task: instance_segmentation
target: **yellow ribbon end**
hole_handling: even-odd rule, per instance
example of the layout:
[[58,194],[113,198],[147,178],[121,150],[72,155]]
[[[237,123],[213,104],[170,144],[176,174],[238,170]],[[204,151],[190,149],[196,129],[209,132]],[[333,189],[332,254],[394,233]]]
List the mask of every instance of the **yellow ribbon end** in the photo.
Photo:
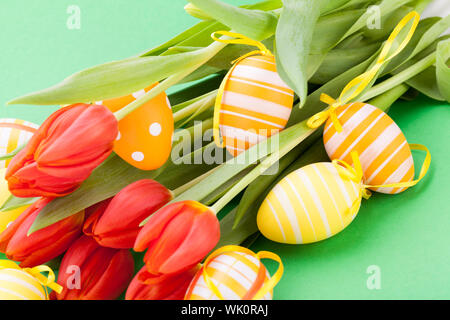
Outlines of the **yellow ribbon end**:
[[[342,127],[335,114],[335,109],[340,106],[346,104],[359,96],[377,75],[383,64],[397,56],[406,46],[411,39],[416,29],[420,19],[420,15],[415,11],[413,11],[408,14],[399,22],[390,35],[388,39],[384,44],[376,62],[370,69],[350,81],[344,88],[341,93],[337,103],[334,99],[323,93],[321,95],[320,100],[328,104],[329,106],[328,110],[319,113],[311,117],[308,121],[308,125],[311,128],[317,128],[330,117],[337,132],[342,132]],[[412,24],[404,40],[399,45],[393,53],[389,54],[389,52],[399,34],[408,24],[412,20],[413,20]]]

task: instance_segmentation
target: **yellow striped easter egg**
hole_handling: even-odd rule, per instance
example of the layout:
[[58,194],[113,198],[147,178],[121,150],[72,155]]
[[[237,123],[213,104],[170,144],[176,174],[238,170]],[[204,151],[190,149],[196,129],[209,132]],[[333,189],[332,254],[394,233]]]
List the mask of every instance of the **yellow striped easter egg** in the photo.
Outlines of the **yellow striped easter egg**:
[[[23,120],[17,119],[4,118],[0,120],[0,157],[10,153],[23,144],[27,143],[38,127],[38,125]],[[6,168],[10,161],[10,159],[0,161],[0,168]]]
[[[325,148],[331,160],[340,159],[352,165],[351,151],[357,151],[363,170],[365,183],[369,185],[380,185],[411,181],[414,177],[414,164],[410,148],[403,133],[393,120],[385,113],[379,109],[366,103],[357,102],[338,107],[335,111],[337,117],[343,128],[342,132],[337,132],[330,118],[325,124],[323,136]],[[407,188],[371,188],[375,191],[392,194],[404,191]]]
[[[270,275],[262,262],[255,257],[242,252],[231,252],[223,253],[213,258],[207,266],[207,272],[211,280],[216,286],[222,296],[226,300],[237,300],[248,299],[252,297],[260,287],[270,279]],[[191,283],[186,293],[185,300],[220,300],[205,282],[203,275],[203,266],[197,273]],[[263,296],[263,300],[272,300],[272,291]]]
[[45,290],[38,280],[28,273],[22,270],[18,269],[0,269],[0,300],[48,300],[48,298]]
[[290,116],[294,97],[294,93],[283,81],[279,76],[276,69],[275,59],[273,56],[255,55],[243,59],[235,65],[224,86],[224,91],[220,106],[220,116],[219,120],[220,130],[226,148],[232,155],[236,155],[269,136],[285,128],[287,122]]
[[343,179],[334,165],[328,162],[308,165],[297,170],[284,177],[269,193],[263,202],[258,212],[257,219],[258,228],[265,237],[276,242],[292,244],[303,244],[315,242],[328,238],[340,232],[350,224],[358,212],[361,200],[360,195],[361,186],[348,179]]

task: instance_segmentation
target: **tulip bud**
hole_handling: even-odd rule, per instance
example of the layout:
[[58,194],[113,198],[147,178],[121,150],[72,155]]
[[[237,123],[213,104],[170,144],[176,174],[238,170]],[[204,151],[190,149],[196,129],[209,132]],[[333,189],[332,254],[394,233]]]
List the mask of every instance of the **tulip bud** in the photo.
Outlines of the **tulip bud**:
[[20,262],[20,267],[33,267],[44,263],[62,254],[80,234],[84,218],[84,211],[80,212],[64,219],[47,227],[37,231],[28,236],[28,231],[41,210],[53,199],[50,198],[41,198],[27,209],[0,234],[0,252],[4,252],[9,259]]
[[139,225],[144,219],[170,201],[172,197],[171,192],[156,181],[145,179],[132,183],[123,189],[106,205],[100,205],[85,222],[83,230],[85,234],[93,237],[102,246],[120,249],[132,248],[141,227]]
[[134,268],[134,260],[129,250],[119,250],[100,246],[96,241],[91,238],[86,236],[81,236],[68,250],[62,260],[59,271],[57,283],[61,285],[63,289],[60,294],[53,293],[51,298],[61,300],[112,300],[117,299],[126,288],[133,276]]
[[66,195],[72,192],[90,175],[93,170],[109,156],[112,151],[114,141],[118,134],[118,125],[113,113],[103,106],[80,104],[74,104],[60,109],[47,118],[30,140],[26,147],[19,152],[10,162],[6,175],[11,193],[19,197],[33,197],[37,196],[58,197]]
[[162,208],[151,216],[139,233],[134,246],[134,250],[139,252],[148,249],[144,257],[148,272],[154,275],[158,275],[176,273],[189,269],[196,265],[215,247],[219,240],[220,236],[220,231],[219,222],[214,213],[207,207],[195,201],[188,200],[174,203]]
[[134,277],[127,290],[125,300],[183,300],[186,291],[200,266],[201,265],[197,265],[193,268],[173,275],[165,275],[157,277],[153,277],[153,275],[149,274],[145,265]]

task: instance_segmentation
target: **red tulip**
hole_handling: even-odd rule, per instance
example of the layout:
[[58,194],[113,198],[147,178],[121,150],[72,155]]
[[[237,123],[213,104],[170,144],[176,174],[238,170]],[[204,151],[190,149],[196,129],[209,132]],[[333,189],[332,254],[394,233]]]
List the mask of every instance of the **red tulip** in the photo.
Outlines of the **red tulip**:
[[102,246],[120,249],[132,248],[140,229],[139,225],[144,219],[167,203],[172,199],[172,195],[170,191],[156,181],[155,180],[140,180],[129,185],[123,189],[108,203],[100,205],[94,213],[86,220],[83,230],[85,234],[93,237]]
[[118,134],[118,125],[113,113],[103,106],[80,104],[76,104],[61,109],[52,114],[40,127],[30,140],[26,147],[22,150],[11,160],[5,176],[12,194],[19,197],[33,197],[37,196],[58,197],[71,193],[90,175],[93,170],[109,156],[112,151],[114,141]]
[[61,263],[58,276],[58,283],[64,288],[60,294],[53,293],[52,298],[60,300],[113,300],[118,298],[121,293],[125,290],[133,277],[134,269],[134,260],[129,250],[123,250],[101,247],[96,241],[91,238],[86,236],[82,236],[70,247],[64,256]]
[[5,230],[0,235],[0,252],[5,253],[8,258],[15,261],[19,261],[21,267],[33,267],[44,263],[62,254],[78,237],[81,232],[84,218],[84,212],[80,212],[64,219],[56,223],[32,233],[31,235],[27,236],[27,232],[42,209],[46,205],[53,199],[49,198],[41,198],[28,208]]
[[220,231],[219,222],[214,213],[207,207],[195,201],[183,201],[171,204],[154,213],[139,233],[134,246],[135,251],[143,251],[148,248],[144,258],[148,272],[154,275],[159,275],[177,273],[191,268],[197,264],[215,247],[219,240],[220,236]]
[[125,300],[183,300],[187,289],[199,268],[199,264],[193,268],[173,275],[165,275],[157,277],[153,277],[148,272],[145,266],[135,275],[127,290]]

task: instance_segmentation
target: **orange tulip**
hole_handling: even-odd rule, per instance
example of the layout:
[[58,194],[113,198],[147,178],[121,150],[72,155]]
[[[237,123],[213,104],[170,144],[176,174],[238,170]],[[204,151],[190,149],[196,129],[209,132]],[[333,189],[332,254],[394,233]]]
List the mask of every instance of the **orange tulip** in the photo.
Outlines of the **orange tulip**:
[[141,227],[139,225],[144,219],[167,203],[172,199],[172,195],[170,191],[154,180],[145,179],[132,183],[123,189],[109,202],[101,204],[86,220],[83,230],[85,234],[93,237],[102,246],[120,249],[132,248]]
[[64,288],[60,294],[52,293],[52,299],[65,300],[113,300],[118,298],[121,293],[125,290],[133,277],[134,267],[134,260],[129,250],[121,250],[102,247],[93,239],[86,236],[82,236],[70,247],[64,256],[61,263],[58,276],[58,283]]
[[143,251],[147,249],[144,259],[149,273],[157,276],[165,274],[177,273],[191,268],[198,264],[218,243],[220,236],[220,229],[219,222],[214,213],[207,207],[195,201],[182,201],[176,203],[170,204],[153,214],[144,226],[139,233],[134,246],[135,251]]
[[32,233],[31,235],[27,236],[29,229],[40,212],[52,199],[50,198],[41,198],[27,209],[0,234],[0,252],[4,252],[9,259],[20,262],[20,267],[33,267],[44,263],[62,254],[78,237],[81,232],[84,218],[84,212],[80,212],[64,219],[56,223]]
[[76,104],[60,109],[47,118],[30,140],[25,148],[18,153],[10,162],[5,178],[8,182],[10,192],[14,195],[20,197],[34,197],[38,196],[53,197],[58,197],[66,195],[74,191],[90,175],[93,170],[109,156],[113,148],[113,144],[118,134],[118,123],[112,112],[103,106],[80,104]]
[[186,291],[200,266],[199,264],[193,268],[180,273],[155,277],[148,273],[147,268],[144,266],[134,277],[127,290],[125,300],[183,300]]

